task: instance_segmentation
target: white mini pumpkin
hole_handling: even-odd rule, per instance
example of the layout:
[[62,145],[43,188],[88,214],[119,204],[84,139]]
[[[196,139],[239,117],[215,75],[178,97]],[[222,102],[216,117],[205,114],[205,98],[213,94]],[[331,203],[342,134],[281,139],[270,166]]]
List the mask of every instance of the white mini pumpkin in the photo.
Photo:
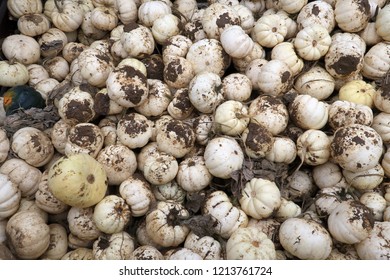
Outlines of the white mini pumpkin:
[[245,228],[239,228],[231,235],[227,241],[226,246],[226,259],[231,260],[271,260],[276,259],[276,255],[275,246],[273,242],[268,238],[268,236],[259,229],[255,227],[249,227]]
[[286,250],[291,254],[303,260],[311,259],[312,260],[316,259],[320,260],[328,257],[332,249],[333,244],[332,239],[328,231],[321,225],[314,221],[301,218],[289,218],[282,223],[279,230],[279,239],[282,246]]
[[269,217],[280,207],[281,203],[281,195],[279,189],[275,183],[271,181],[259,178],[254,178],[247,182],[241,192],[241,196],[239,200],[241,208],[247,215],[256,219],[264,219]]
[[205,164],[211,174],[216,177],[226,179],[231,177],[231,173],[241,168],[243,164],[244,156],[243,152],[237,141],[235,139],[228,137],[216,137],[209,141],[206,146],[204,154]]
[[372,230],[374,226],[374,219],[370,210],[370,209],[358,201],[350,200],[342,202],[336,206],[327,219],[328,229],[333,238],[340,242],[348,244],[355,244],[360,242],[367,238]]

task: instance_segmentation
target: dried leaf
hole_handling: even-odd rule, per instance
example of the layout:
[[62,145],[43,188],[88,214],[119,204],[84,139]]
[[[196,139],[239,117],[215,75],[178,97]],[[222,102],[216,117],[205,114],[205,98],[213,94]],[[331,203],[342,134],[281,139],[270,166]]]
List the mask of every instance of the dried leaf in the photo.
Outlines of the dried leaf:
[[214,217],[209,214],[205,214],[207,215],[196,215],[188,219],[183,220],[182,219],[181,224],[187,226],[194,233],[198,236],[200,237],[207,236],[213,236],[215,233],[214,229],[218,226],[218,222]]
[[19,110],[15,113],[6,117],[4,121],[4,128],[6,131],[8,136],[11,137],[15,132],[21,128],[26,127],[33,127],[43,131],[47,129],[52,127],[60,118],[58,114],[57,109],[53,106],[48,106],[42,109],[40,108],[31,108],[26,110],[22,109]]

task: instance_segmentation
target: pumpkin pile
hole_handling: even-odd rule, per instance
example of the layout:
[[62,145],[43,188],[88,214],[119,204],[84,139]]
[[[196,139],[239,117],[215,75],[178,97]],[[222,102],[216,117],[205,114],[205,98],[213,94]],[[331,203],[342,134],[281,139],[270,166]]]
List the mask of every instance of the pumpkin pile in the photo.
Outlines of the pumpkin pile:
[[[7,0],[7,15],[17,28],[1,40],[0,85],[4,88],[0,109],[0,259],[187,259],[303,259],[390,259],[390,2],[383,0],[274,1],[264,0],[210,0],[199,3],[193,0]],[[36,96],[28,92],[38,92],[45,102],[41,107]]]

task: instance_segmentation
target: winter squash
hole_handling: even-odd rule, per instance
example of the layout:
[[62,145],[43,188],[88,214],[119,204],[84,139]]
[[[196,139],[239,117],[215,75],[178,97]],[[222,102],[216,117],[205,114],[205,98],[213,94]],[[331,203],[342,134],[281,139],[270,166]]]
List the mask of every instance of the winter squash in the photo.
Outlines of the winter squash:
[[363,29],[367,24],[371,16],[370,4],[368,0],[360,1],[355,1],[340,0],[342,1],[337,1],[335,5],[334,10],[335,19],[339,28],[346,32],[357,32]]
[[287,34],[287,28],[286,21],[280,15],[276,14],[268,14],[262,16],[256,21],[251,33],[251,36],[253,40],[261,45],[262,47],[271,48],[278,44],[282,42]]
[[242,58],[248,55],[252,50],[254,43],[251,37],[243,30],[241,26],[237,25],[233,25],[224,29],[220,36],[220,40],[223,48],[231,57],[238,58]]
[[374,103],[373,99],[375,94],[375,90],[374,86],[362,80],[354,80],[348,82],[342,86],[339,90],[339,99],[353,102],[359,104],[366,105],[373,109]]
[[80,153],[62,157],[53,164],[50,169],[48,175],[48,185],[50,190],[56,198],[71,206],[82,207],[88,207],[97,204],[105,195],[108,183],[106,173],[102,165],[92,157],[84,153]]
[[300,30],[297,34],[294,40],[294,46],[296,50],[298,55],[304,59],[309,61],[318,60],[326,54],[332,42],[331,37],[328,32],[326,28],[321,25],[314,24],[314,25],[307,26]]

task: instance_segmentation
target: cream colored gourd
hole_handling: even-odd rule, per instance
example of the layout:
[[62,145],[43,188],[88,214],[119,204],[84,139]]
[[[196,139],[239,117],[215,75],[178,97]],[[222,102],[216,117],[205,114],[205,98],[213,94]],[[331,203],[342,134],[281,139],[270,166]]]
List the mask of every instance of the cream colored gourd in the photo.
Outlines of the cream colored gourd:
[[178,247],[178,248],[167,250],[169,251],[165,252],[164,257],[165,260],[193,260],[191,261],[198,260],[202,260],[202,257],[197,253],[188,248]]
[[287,63],[281,60],[273,59],[260,68],[260,70],[257,82],[258,87],[263,93],[275,96],[279,96],[286,92],[291,84],[293,75],[293,73]]
[[164,258],[162,254],[158,249],[153,246],[149,245],[142,245],[136,248],[135,248],[130,257],[131,260],[163,260]]
[[240,102],[232,100],[228,100],[220,104],[216,109],[214,115],[214,119],[217,130],[226,135],[231,136],[236,136],[242,133],[247,126],[250,120],[248,116],[248,110],[247,106]]
[[335,87],[335,80],[323,67],[316,65],[309,69],[309,70],[302,73],[298,75],[294,82],[294,89],[300,94],[306,94],[316,98],[320,101],[326,99],[331,96],[334,91]]
[[239,228],[231,235],[227,241],[226,246],[226,259],[231,260],[271,260],[276,259],[276,255],[275,246],[271,239],[267,238],[269,237],[259,229],[255,227],[249,227],[245,228]]
[[250,80],[245,74],[237,73],[231,73],[233,74],[229,74],[222,79],[222,83],[223,91],[225,99],[230,100],[240,101],[243,102],[248,100],[249,99],[252,92],[252,85]]
[[381,113],[377,114],[373,117],[372,126],[380,135],[385,145],[390,143],[389,127],[390,123],[390,114],[383,112],[379,112]]
[[12,63],[8,61],[0,61],[0,85],[6,87],[11,87],[19,85],[23,85],[27,83],[29,80],[30,76],[28,70],[24,64],[18,62],[14,62]]
[[215,39],[205,38],[193,43],[190,47],[186,56],[186,58],[192,65],[195,75],[199,74],[206,69],[210,72],[214,73],[221,77],[223,76],[226,70],[230,64],[231,60],[229,56],[225,51],[220,41]]
[[306,94],[302,94],[297,96],[289,106],[290,117],[295,124],[299,127],[305,129],[320,129],[325,126],[328,120],[328,106],[325,102],[321,101],[316,98]]
[[294,46],[296,50],[298,55],[304,59],[309,61],[313,61],[318,60],[326,54],[330,46],[332,41],[327,29],[321,25],[313,25],[307,26],[300,30],[297,34],[294,40]]
[[[232,8],[232,7],[228,5],[223,3],[216,2],[210,4],[205,10],[201,19],[201,23],[204,31],[209,39],[219,39],[223,31],[230,26],[235,25],[240,25],[240,18],[236,10]],[[218,24],[223,19],[224,24]]]
[[7,159],[9,150],[10,150],[10,141],[5,130],[4,129],[0,129],[0,163],[2,163]]
[[150,183],[156,185],[161,185],[166,184],[171,181],[176,177],[178,170],[178,162],[176,158],[172,155],[159,151],[155,154],[147,158],[144,163],[143,170],[143,174],[146,180]]
[[153,185],[152,191],[157,201],[173,202],[176,203],[183,204],[186,198],[187,192],[175,181],[177,180],[173,180],[163,185]]
[[388,243],[390,239],[389,233],[390,223],[388,220],[383,222],[376,222],[373,227],[372,231],[369,233],[368,237],[359,243],[355,245],[356,250],[359,257],[364,260],[389,260],[389,248],[382,245]]
[[255,122],[250,122],[247,127],[241,134],[242,140],[244,144],[244,150],[247,156],[251,158],[259,159],[260,158],[264,158],[266,154],[270,152],[272,148],[274,142],[274,138],[271,132],[264,126]]
[[342,201],[353,200],[352,196],[346,192],[346,188],[335,186],[331,186],[329,187],[323,188],[316,194],[314,203],[316,212],[321,216],[328,217],[330,214]]
[[176,179],[179,185],[185,190],[189,192],[196,192],[201,190],[205,188],[210,184],[213,177],[209,171],[206,166],[205,161],[203,156],[192,156],[185,159],[179,163],[178,173],[177,174]]
[[41,1],[37,0],[15,0],[11,1],[7,1],[7,6],[8,10],[13,17],[18,18],[26,14],[42,13],[43,9],[43,4]]
[[34,63],[37,63],[40,57],[40,46],[36,40],[32,37],[20,34],[13,34],[15,35],[10,35],[5,38],[2,44],[2,51],[5,57],[9,61],[18,62],[22,64],[26,65]]
[[271,60],[280,60],[286,62],[289,67],[291,71],[293,76],[295,76],[299,73],[300,73],[304,66],[304,63],[302,59],[297,55],[296,51],[292,42],[285,42],[285,41],[278,44],[272,48],[271,55]]
[[294,201],[282,197],[281,200],[281,204],[275,214],[275,219],[281,222],[285,221],[289,218],[297,217],[301,215],[302,211],[301,207],[297,204],[293,202]]
[[258,43],[263,47],[271,48],[279,43],[283,42],[285,37],[287,34],[287,27],[286,22],[280,15],[274,14],[262,15],[257,21],[256,21],[251,34],[253,40]]
[[345,180],[342,173],[340,166],[333,162],[329,161],[325,163],[314,167],[313,170],[312,174],[314,182],[320,189],[323,189],[334,186],[345,186]]
[[374,103],[373,99],[376,91],[373,85],[362,80],[354,80],[348,82],[342,86],[339,90],[339,99],[353,102],[359,104],[366,105],[373,109]]
[[339,28],[346,32],[357,32],[363,29],[367,24],[371,16],[370,5],[369,0],[359,1],[355,0],[351,1],[345,0],[340,0],[342,1],[337,1],[335,5],[334,10],[335,19]]
[[94,158],[96,158],[103,146],[104,141],[104,137],[98,126],[92,123],[79,123],[70,128],[68,133],[64,151],[66,156],[72,155],[73,154],[84,153],[88,154]]
[[99,6],[94,8],[91,12],[91,22],[93,26],[100,30],[106,31],[110,31],[114,29],[118,24],[119,19],[118,18],[117,11],[113,8],[103,6]]
[[76,2],[72,1],[64,1],[60,7],[56,7],[51,13],[51,20],[54,26],[65,32],[71,32],[77,30],[80,26],[83,20],[84,11],[80,7]]
[[220,260],[224,258],[222,256],[223,250],[220,242],[210,236],[199,236],[193,232],[189,232],[184,243],[184,248],[187,248],[198,254],[205,260]]
[[147,81],[149,88],[149,93],[148,97],[145,102],[135,107],[136,111],[147,117],[158,116],[162,115],[164,113],[173,97],[168,84],[161,81],[157,79],[148,79]]
[[79,68],[81,77],[92,86],[100,87],[104,87],[109,74],[114,68],[114,65],[111,58],[106,54],[102,51],[94,48],[90,48],[81,52],[78,57]]
[[119,185],[119,193],[122,198],[125,199],[126,203],[129,205],[131,214],[134,217],[140,217],[146,214],[150,209],[156,200],[150,185],[147,181],[142,179],[137,176],[130,176]]
[[[59,99],[57,107],[58,107],[58,114],[64,121],[70,125],[75,125],[79,123],[87,123],[92,120],[95,116],[94,104],[94,100],[90,93],[83,89],[83,87],[77,86],[71,89],[67,92]],[[75,112],[74,108],[78,108]]]
[[63,157],[56,161],[49,170],[48,184],[50,190],[56,198],[71,206],[82,207],[88,207],[96,204],[105,197],[108,182],[106,173],[102,165],[92,157],[86,154],[81,153]]
[[177,246],[183,242],[190,231],[188,227],[184,225],[180,225],[177,221],[177,219],[182,219],[187,218],[189,214],[187,210],[180,204],[169,202],[164,202],[160,201],[157,204],[155,209],[150,212],[146,215],[146,231],[148,235],[153,241],[162,246],[165,247]]
[[22,159],[14,158],[10,158],[4,162],[0,167],[0,173],[7,175],[10,180],[17,185],[21,193],[22,197],[26,197],[30,198],[34,196],[37,190],[42,176],[42,172],[37,168],[30,165]]
[[[127,55],[136,58],[142,58],[148,55],[152,54],[155,47],[155,43],[152,31],[145,26],[134,23],[129,23],[123,27],[123,31],[120,36],[120,42],[124,50]],[[145,43],[139,44],[140,39]]]
[[370,126],[373,124],[374,117],[373,110],[369,106],[356,103],[348,101],[337,100],[330,105],[329,110],[329,117],[328,122],[331,127],[335,130],[338,128],[346,125],[355,124],[355,123]]
[[281,244],[286,251],[300,259],[322,260],[328,257],[332,249],[333,244],[331,236],[323,226],[313,220],[310,220],[302,218],[289,218],[282,223],[279,229],[279,239]]
[[296,20],[297,24],[300,29],[314,24],[318,24],[326,28],[330,34],[336,26],[336,22],[334,16],[334,10],[331,4],[326,1],[311,1],[304,6],[298,13]]
[[383,42],[379,42],[371,47],[364,55],[362,71],[362,75],[367,78],[375,80],[379,79],[384,77],[390,68],[390,60],[386,54],[390,49],[390,44]]
[[156,42],[157,43],[162,45],[167,43],[169,39],[173,36],[180,34],[181,31],[180,28],[182,24],[180,21],[180,19],[176,16],[172,14],[166,14],[154,20],[151,30],[154,38]]
[[176,158],[182,158],[191,150],[194,145],[195,141],[195,133],[191,127],[187,124],[182,121],[178,120],[169,120],[157,130],[156,138],[158,149],[162,152],[166,153],[175,157]]
[[214,232],[224,238],[228,239],[237,229],[242,227],[246,227],[248,223],[248,217],[243,210],[233,205],[226,193],[222,191],[214,191],[207,196],[204,204],[202,210],[203,215],[211,215],[212,218],[216,220],[216,221],[212,226]]
[[91,242],[99,237],[102,233],[97,227],[93,220],[93,212],[94,208],[92,207],[81,208],[77,207],[71,207],[67,213],[66,218],[69,228],[70,233],[68,237],[68,240],[70,247],[88,247]]
[[61,52],[63,48],[68,42],[68,38],[65,33],[61,30],[57,28],[53,27],[50,27],[46,32],[39,36],[38,43],[40,48],[40,52],[41,56],[46,57],[53,57],[61,53]]
[[390,33],[388,29],[385,27],[390,23],[389,19],[390,11],[390,5],[386,4],[383,8],[379,10],[377,15],[376,16],[375,25],[376,31],[379,36],[383,38],[383,40],[388,41],[390,40]]
[[271,181],[259,178],[254,178],[247,182],[241,192],[241,196],[239,200],[241,208],[247,215],[256,219],[264,219],[269,217],[280,207],[281,203],[281,195],[279,189],[275,183]]
[[147,27],[152,27],[154,21],[161,16],[172,13],[171,7],[168,4],[163,1],[144,1],[138,8],[138,18],[141,24]]
[[40,167],[44,165],[50,161],[54,153],[54,148],[48,136],[44,132],[33,127],[23,127],[18,130],[12,135],[11,142],[11,148],[14,153],[20,158],[24,160],[29,164],[35,167]]
[[52,193],[49,188],[48,181],[48,169],[46,169],[42,174],[41,179],[40,183],[39,181],[38,189],[35,193],[35,202],[37,206],[46,212],[50,214],[54,214],[66,213],[70,206],[61,201],[56,198]]
[[50,225],[49,223],[50,233],[50,242],[49,247],[45,252],[40,258],[44,260],[59,260],[67,253],[68,249],[68,244],[66,228],[62,225],[57,223],[51,223]]
[[223,100],[223,94],[221,91],[221,86],[222,82],[220,77],[215,73],[207,71],[196,75],[191,81],[188,87],[188,95],[191,103],[196,109],[202,113],[208,114],[213,112],[216,108]]
[[384,170],[380,163],[371,168],[363,171],[351,172],[353,171],[343,170],[342,172],[347,183],[354,188],[358,190],[366,192],[367,191],[372,190],[379,186],[382,182],[384,178]]
[[272,96],[265,95],[261,95],[253,100],[249,106],[248,111],[251,122],[257,123],[264,126],[268,130],[275,136],[279,134],[284,131],[287,126],[289,118],[288,110],[286,106],[279,98]]
[[231,173],[241,168],[243,164],[244,156],[243,152],[237,141],[235,139],[228,137],[215,137],[208,142],[206,146],[204,154],[205,164],[211,174],[216,177],[226,179],[231,177]]
[[132,149],[144,147],[149,141],[152,136],[152,129],[153,123],[144,116],[138,113],[130,113],[125,115],[119,120],[116,128],[116,132],[119,140],[122,144]]
[[315,193],[316,187],[313,181],[312,175],[308,171],[303,169],[304,170],[297,170],[286,178],[286,186],[283,190],[283,196],[295,201],[299,201],[311,196]]
[[274,140],[273,145],[271,149],[265,156],[266,159],[277,163],[284,163],[289,164],[293,162],[296,158],[297,154],[297,151],[295,142],[291,139],[287,137],[274,137]]
[[116,3],[118,11],[118,17],[120,21],[124,24],[127,24],[131,22],[136,22],[138,19],[138,9],[136,2],[138,2],[139,1],[129,0],[116,0]]
[[130,223],[131,219],[131,214],[130,207],[122,197],[115,195],[107,195],[99,202],[94,206],[93,216],[93,220],[97,228],[101,231],[107,234],[112,234],[120,232],[124,230],[126,226]]
[[224,29],[220,36],[220,40],[223,48],[231,57],[236,58],[242,58],[248,55],[253,49],[254,43],[252,39],[245,31],[241,26],[237,25],[233,25]]
[[10,180],[8,176],[4,174],[0,174],[0,191],[1,195],[0,204],[0,219],[2,220],[12,216],[18,209],[20,204],[21,198],[21,192],[16,184]]
[[367,238],[372,230],[374,226],[374,219],[371,212],[369,208],[357,201],[351,200],[340,202],[330,214],[327,220],[328,229],[332,237],[336,240],[343,243],[350,244],[355,244],[360,242]]
[[110,72],[106,81],[106,85],[110,99],[114,101],[125,108],[135,107],[135,106],[139,105],[146,100],[148,93],[148,87],[146,75],[136,67],[125,64],[117,66],[114,70]]
[[6,228],[6,232],[9,237],[10,245],[17,256],[21,259],[35,259],[42,255],[47,249],[50,243],[50,229],[41,216],[37,212],[21,211],[21,212],[14,214],[8,221]]
[[124,231],[122,231],[109,235],[105,236],[101,236],[93,243],[92,250],[93,258],[96,260],[126,260],[130,259],[132,253],[133,253],[135,246],[135,242],[133,238],[130,234]]
[[297,142],[297,153],[300,158],[302,162],[306,163],[306,164],[314,166],[326,163],[329,159],[330,155],[330,140],[327,135],[323,131],[314,129],[310,129],[305,131],[298,137]]
[[365,125],[354,124],[341,127],[335,131],[334,136],[331,141],[331,156],[335,162],[339,164],[344,169],[354,172],[367,170],[374,167],[379,161],[382,155],[383,149],[383,142],[379,134],[372,128]]
[[67,252],[61,259],[62,260],[93,260],[93,254],[92,249],[88,248],[84,248],[83,247],[75,249],[74,249]]
[[108,180],[108,185],[119,185],[125,180],[134,174],[137,168],[137,164],[136,157],[135,153],[129,148],[123,145],[119,144],[115,144],[104,147],[100,150],[96,158],[97,161],[100,162],[105,170]]
[[375,192],[365,192],[360,196],[359,201],[370,209],[376,222],[380,222],[383,221],[383,215],[385,210],[387,206],[387,202],[385,198],[380,194]]

